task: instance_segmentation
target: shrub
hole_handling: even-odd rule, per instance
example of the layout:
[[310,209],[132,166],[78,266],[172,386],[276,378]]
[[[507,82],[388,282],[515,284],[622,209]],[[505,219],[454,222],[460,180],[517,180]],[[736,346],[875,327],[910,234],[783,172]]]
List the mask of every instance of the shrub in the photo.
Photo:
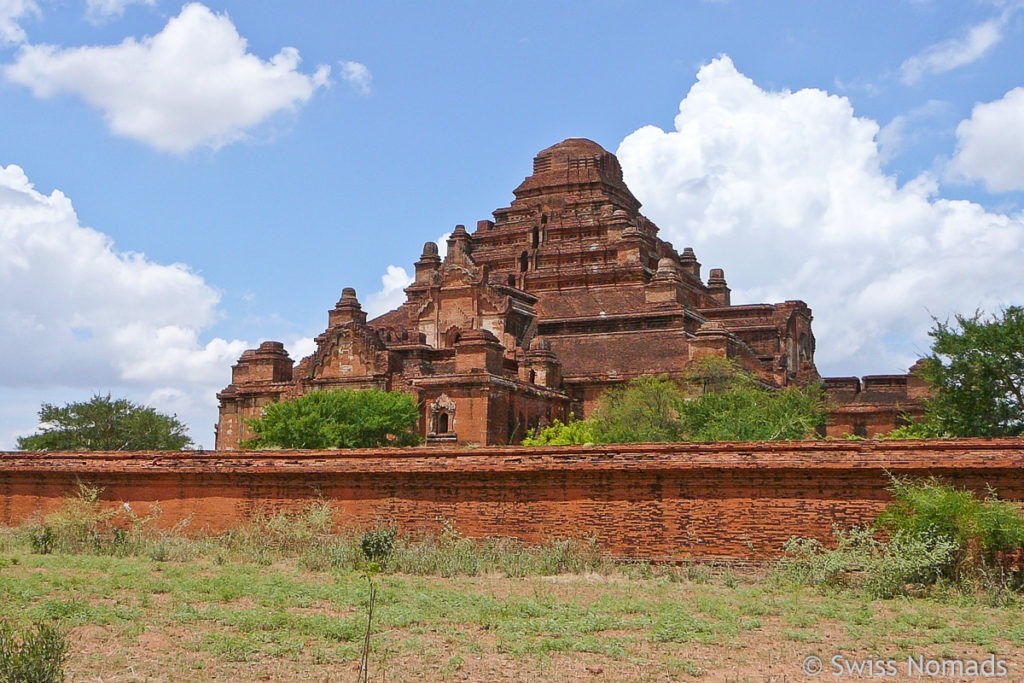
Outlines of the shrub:
[[523,445],[563,445],[592,443],[596,441],[594,434],[594,426],[592,420],[580,420],[563,423],[556,419],[550,426],[536,429],[522,441]]
[[922,481],[894,478],[889,489],[896,500],[882,512],[876,523],[882,529],[892,532],[943,539],[953,543],[956,548],[955,561],[947,573],[958,572],[976,572],[1002,564],[1007,555],[1024,548],[1024,520],[1015,504],[999,500],[992,489],[982,501],[970,490],[956,488],[933,477]]
[[789,583],[834,588],[861,588],[874,598],[889,598],[905,593],[908,586],[921,587],[935,583],[953,560],[956,546],[949,541],[901,532],[886,542],[875,537],[875,530],[864,527],[855,527],[845,531],[834,528],[836,548],[827,548],[815,539],[791,537],[784,546],[785,556],[779,562],[780,578]]
[[382,564],[386,561],[391,553],[395,543],[396,531],[394,528],[386,527],[382,527],[366,532],[363,536],[360,543],[360,547],[365,558],[370,562],[375,562]]
[[64,680],[63,665],[67,651],[67,645],[64,634],[59,628],[42,623],[37,623],[33,630],[18,632],[5,620],[0,622],[0,680],[10,683],[50,683]]
[[[979,500],[972,491],[956,488],[932,478],[924,480],[894,479],[890,488],[895,499],[878,517],[875,529],[855,528],[845,531],[834,529],[835,548],[827,548],[815,539],[791,538],[784,546],[786,556],[778,564],[781,577],[791,582],[830,587],[861,587],[874,597],[887,598],[906,592],[908,586],[923,587],[946,581],[968,588],[988,587],[1001,590],[1020,578],[1014,576],[1007,563],[1008,556],[1024,547],[1024,521],[1014,504],[998,500],[992,491],[985,500]],[[876,539],[876,529],[888,533],[888,540]]]

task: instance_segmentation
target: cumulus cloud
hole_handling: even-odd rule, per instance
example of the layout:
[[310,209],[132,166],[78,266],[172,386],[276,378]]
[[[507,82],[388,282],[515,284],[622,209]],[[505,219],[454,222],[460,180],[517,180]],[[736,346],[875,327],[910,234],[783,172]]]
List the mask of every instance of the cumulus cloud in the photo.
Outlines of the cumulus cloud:
[[926,75],[943,73],[971,63],[981,58],[1003,39],[1002,30],[1004,18],[993,18],[970,28],[965,36],[933,44],[920,53],[904,61],[900,69],[901,80],[908,84],[914,84]]
[[0,391],[45,390],[49,388],[81,389],[86,399],[94,391],[124,386],[137,392],[162,392],[155,395],[167,404],[187,394],[196,409],[210,407],[215,391],[229,382],[228,368],[247,346],[244,341],[219,339],[202,341],[199,334],[217,319],[219,294],[185,264],[158,265],[141,254],[116,251],[108,235],[81,225],[70,200],[57,189],[48,195],[37,192],[20,166],[0,167],[0,292],[0,330]]
[[288,46],[267,61],[247,52],[247,41],[241,37],[227,15],[217,15],[200,3],[187,4],[157,35],[139,40],[129,38],[115,46],[90,46],[65,49],[50,45],[23,45],[14,62],[5,67],[6,78],[29,87],[38,98],[63,93],[75,94],[102,111],[112,131],[165,151],[184,152],[204,144],[215,148],[247,137],[247,132],[277,113],[293,110],[328,82],[329,67],[320,65],[312,76],[298,71],[299,52]]
[[32,0],[0,0],[0,45],[21,43],[27,38],[20,24],[21,20],[29,15],[39,13],[39,6]]
[[[388,265],[385,273],[381,278],[382,288],[367,297],[364,308],[371,319],[396,308],[406,301],[404,289],[413,283],[415,278],[403,267],[394,265]],[[438,255],[444,260],[447,250],[447,241],[452,232],[447,232],[439,236],[435,242],[438,246]]]
[[341,77],[351,85],[356,91],[362,95],[369,95],[372,90],[372,75],[370,71],[364,64],[353,61],[341,62]]
[[626,137],[618,150],[628,185],[645,205],[644,211],[678,247],[693,246],[706,268],[724,266],[737,303],[804,298],[814,310],[818,366],[827,375],[905,370],[927,347],[931,318],[1011,303],[1024,287],[1024,271],[1018,263],[1024,244],[1024,217],[989,212],[976,203],[940,198],[935,180],[925,174],[901,186],[881,169],[877,122],[856,116],[848,100],[819,90],[767,92],[737,70],[728,57],[722,57],[699,69],[696,83],[682,101],[673,132],[647,125]]
[[405,302],[405,296],[404,289],[413,283],[414,279],[402,266],[388,265],[385,273],[381,278],[382,288],[367,297],[364,308],[371,319],[396,308]]
[[956,130],[958,143],[951,167],[951,172],[966,179],[983,181],[988,190],[996,192],[1024,190],[1024,87],[1018,87],[1006,93],[1003,98],[992,102],[976,104],[970,118],[961,122]]
[[297,362],[314,352],[316,348],[315,337],[297,337],[285,342],[286,349],[293,360]]

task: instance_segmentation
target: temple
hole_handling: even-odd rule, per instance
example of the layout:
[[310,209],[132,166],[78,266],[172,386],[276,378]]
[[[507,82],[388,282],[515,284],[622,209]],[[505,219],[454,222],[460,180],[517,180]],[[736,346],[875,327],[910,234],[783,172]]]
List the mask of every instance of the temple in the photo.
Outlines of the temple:
[[[658,236],[659,228],[639,212],[640,204],[625,184],[617,158],[589,139],[568,139],[538,153],[531,173],[514,191],[514,202],[478,223],[472,234],[461,224],[451,233],[443,259],[435,242],[426,242],[404,305],[369,321],[352,288],[346,288],[328,316],[328,328],[316,338],[316,351],[295,365],[281,343],[271,341],[244,352],[232,369],[232,383],[217,395],[221,405],[215,447],[229,450],[248,437],[246,419],[259,415],[265,405],[318,389],[374,387],[412,392],[420,399],[420,430],[427,443],[481,445],[518,443],[531,428],[590,414],[600,395],[610,387],[648,373],[683,378],[691,361],[707,356],[725,356],[758,375],[770,388],[818,381],[811,311],[803,301],[733,305],[723,269],[712,268],[704,281],[701,266],[691,247],[680,252]],[[919,414],[925,384],[912,374],[823,379],[831,404],[831,417],[822,434],[868,436],[894,428],[906,414]]]

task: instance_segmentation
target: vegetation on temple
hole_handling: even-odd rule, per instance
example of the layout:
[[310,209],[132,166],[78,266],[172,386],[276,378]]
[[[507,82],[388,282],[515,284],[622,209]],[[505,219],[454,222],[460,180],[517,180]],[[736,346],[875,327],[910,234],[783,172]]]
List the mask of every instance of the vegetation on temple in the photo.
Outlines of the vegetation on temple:
[[929,333],[933,340],[931,351],[921,372],[935,389],[935,395],[926,401],[924,418],[889,433],[892,438],[958,437],[991,437],[1024,435],[1024,307],[1012,306],[999,313],[986,318],[981,311],[969,317],[957,314],[954,324],[938,321]]
[[266,406],[264,416],[246,421],[254,436],[241,445],[251,448],[362,448],[384,446],[407,446],[419,444],[420,438],[416,430],[419,411],[417,400],[413,395],[400,391],[334,389],[329,391],[316,391]]
[[193,445],[185,426],[177,418],[122,398],[112,399],[111,395],[102,396],[97,394],[90,401],[71,403],[60,406],[44,403],[38,413],[42,431],[36,434],[18,438],[17,448],[23,450],[180,450]]
[[766,387],[754,376],[727,359],[712,357],[694,363],[682,384],[665,376],[640,376],[622,387],[611,389],[605,393],[591,418],[566,424],[556,422],[551,426],[537,430],[523,442],[528,445],[595,443],[804,439],[810,437],[825,419],[824,394],[819,384],[774,390]]

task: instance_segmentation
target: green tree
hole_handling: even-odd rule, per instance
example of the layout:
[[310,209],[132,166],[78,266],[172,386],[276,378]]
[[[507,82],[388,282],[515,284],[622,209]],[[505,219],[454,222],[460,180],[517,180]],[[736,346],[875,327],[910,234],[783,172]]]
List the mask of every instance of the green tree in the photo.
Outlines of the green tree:
[[683,429],[679,419],[681,408],[685,400],[685,394],[677,382],[665,375],[659,376],[644,375],[634,379],[624,386],[610,389],[603,394],[592,420],[594,437],[599,442],[606,443],[679,441],[683,435]]
[[777,390],[765,386],[756,375],[744,370],[728,358],[710,357],[693,363],[687,374],[687,380],[700,392],[698,396],[683,403],[680,409],[680,426],[687,439],[695,441],[774,440],[795,440],[810,438],[826,417],[824,393],[820,384],[787,387]]
[[790,387],[773,391],[751,382],[704,394],[684,404],[681,411],[680,424],[688,440],[699,441],[778,440],[796,440],[810,438],[825,419],[824,398],[820,385],[815,384],[804,387]]
[[611,389],[603,395],[591,418],[566,424],[556,423],[531,435],[524,443],[529,445],[554,444],[692,441],[803,439],[812,436],[825,419],[825,404],[823,390],[819,384],[775,390],[765,386],[754,374],[745,371],[727,358],[707,358],[692,364],[682,384],[666,376],[641,376],[621,387]]
[[357,390],[336,389],[327,391],[315,391],[267,406],[264,415],[246,422],[255,436],[242,443],[244,447],[260,448],[271,447],[298,448],[358,448],[384,446],[407,446],[419,443],[420,438],[416,431],[419,412],[417,398],[403,391],[384,391],[379,389]]
[[930,332],[932,347],[921,372],[936,390],[934,396],[925,401],[925,417],[889,434],[896,438],[948,436],[955,437],[984,436],[1024,436],[1024,308],[1013,306],[988,318],[980,311],[970,317],[956,315],[954,324],[938,321]]
[[17,448],[24,450],[179,450],[193,445],[186,428],[176,417],[160,413],[152,408],[123,399],[112,399],[110,395],[97,395],[87,402],[69,403],[63,406],[43,403],[38,414],[41,425],[41,432],[17,439]]

